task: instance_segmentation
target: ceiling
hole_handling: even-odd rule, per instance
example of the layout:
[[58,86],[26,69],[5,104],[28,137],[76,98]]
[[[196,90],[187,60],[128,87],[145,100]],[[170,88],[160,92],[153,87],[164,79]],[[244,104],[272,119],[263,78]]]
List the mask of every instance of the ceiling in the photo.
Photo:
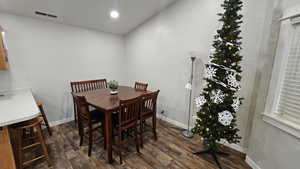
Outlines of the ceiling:
[[[56,22],[77,26],[99,30],[101,31],[124,35],[138,26],[177,0],[0,0],[0,11],[18,15],[50,20]],[[112,9],[117,9],[120,13],[120,17],[114,20],[110,18],[109,14]],[[56,18],[50,18],[43,16],[39,16],[35,14],[35,11],[39,11],[59,16]]]

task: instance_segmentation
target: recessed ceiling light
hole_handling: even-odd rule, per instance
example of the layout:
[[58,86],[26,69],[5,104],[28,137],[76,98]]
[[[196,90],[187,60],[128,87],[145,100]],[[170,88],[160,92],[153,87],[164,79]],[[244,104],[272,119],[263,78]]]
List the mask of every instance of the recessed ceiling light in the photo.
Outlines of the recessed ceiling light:
[[110,13],[110,17],[114,19],[120,18],[119,17],[119,12],[115,10],[112,10]]

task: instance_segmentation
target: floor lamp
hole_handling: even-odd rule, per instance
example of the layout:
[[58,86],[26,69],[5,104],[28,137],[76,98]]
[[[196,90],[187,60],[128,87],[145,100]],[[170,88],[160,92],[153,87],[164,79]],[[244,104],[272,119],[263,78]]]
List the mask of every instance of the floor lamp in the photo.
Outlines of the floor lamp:
[[193,81],[194,65],[194,64],[196,57],[193,56],[191,57],[190,58],[192,62],[192,63],[191,71],[190,82],[184,87],[189,90],[190,94],[189,92],[189,100],[188,107],[189,111],[188,116],[188,128],[187,130],[183,130],[182,132],[183,136],[187,137],[188,138],[194,137],[192,136],[195,135],[191,132],[190,127],[190,123],[191,107],[192,91]]

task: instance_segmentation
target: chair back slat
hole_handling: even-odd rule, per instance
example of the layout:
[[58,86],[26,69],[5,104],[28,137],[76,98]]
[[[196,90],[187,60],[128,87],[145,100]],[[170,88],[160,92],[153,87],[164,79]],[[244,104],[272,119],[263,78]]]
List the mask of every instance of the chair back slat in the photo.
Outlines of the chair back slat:
[[133,98],[135,99],[125,100],[120,100],[119,115],[119,123],[121,126],[124,125],[131,123],[133,123],[137,122],[138,116],[140,109],[140,98]]
[[83,92],[90,91],[103,88],[107,88],[107,83],[106,79],[101,79],[99,80],[93,80],[85,81],[71,82],[71,88],[72,92],[76,92],[75,93],[79,92]]
[[135,82],[135,89],[137,90],[146,91],[148,86],[148,84],[147,83]]

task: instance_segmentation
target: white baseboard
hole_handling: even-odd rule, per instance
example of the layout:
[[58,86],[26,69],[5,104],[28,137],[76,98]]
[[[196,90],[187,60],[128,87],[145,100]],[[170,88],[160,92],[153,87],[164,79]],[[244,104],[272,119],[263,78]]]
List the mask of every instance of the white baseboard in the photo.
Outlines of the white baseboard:
[[253,169],[262,169],[255,163],[257,162],[254,162],[247,154],[246,159],[247,160],[245,160],[248,165]]
[[219,143],[224,145],[235,150],[239,152],[244,153],[246,152],[243,147],[237,144],[231,144],[226,141],[221,140],[223,141],[219,142]]
[[70,118],[66,118],[61,120],[53,121],[49,122],[49,124],[51,127],[66,123],[67,123],[74,120],[74,118],[72,117]]
[[189,128],[187,127],[189,126],[182,123],[175,120],[169,118],[160,114],[156,116],[158,117],[156,118],[158,118],[169,123],[181,128],[185,129]]

